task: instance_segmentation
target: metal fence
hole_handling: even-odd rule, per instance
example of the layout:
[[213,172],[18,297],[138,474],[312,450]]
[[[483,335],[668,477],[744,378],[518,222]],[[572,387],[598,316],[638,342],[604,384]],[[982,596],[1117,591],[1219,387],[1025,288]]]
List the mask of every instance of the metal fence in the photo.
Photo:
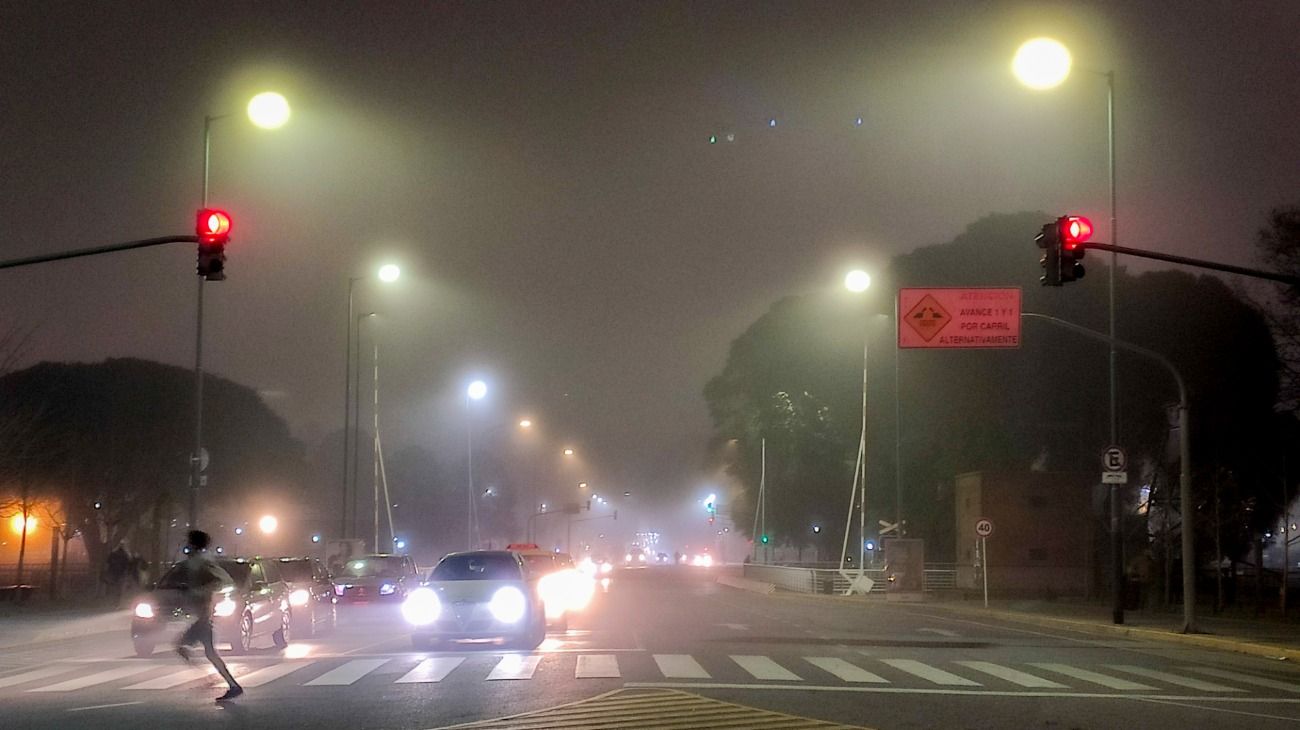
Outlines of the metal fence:
[[[773,584],[782,589],[801,593],[834,593],[841,594],[848,590],[849,582],[839,570],[830,568],[748,563],[744,565],[744,578]],[[957,565],[946,563],[928,564],[923,574],[925,592],[957,589]],[[885,570],[880,568],[869,568],[863,573],[874,582],[870,593],[885,593],[888,585],[888,576]],[[857,571],[848,571],[852,576]]]

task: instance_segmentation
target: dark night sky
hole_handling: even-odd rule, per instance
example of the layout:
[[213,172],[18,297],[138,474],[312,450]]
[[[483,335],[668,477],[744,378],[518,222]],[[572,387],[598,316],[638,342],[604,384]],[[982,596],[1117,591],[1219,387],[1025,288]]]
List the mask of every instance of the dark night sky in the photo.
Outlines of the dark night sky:
[[[713,2],[473,3],[51,3],[16,0],[0,10],[0,259],[189,230],[200,193],[202,116],[235,112],[214,126],[212,200],[236,215],[227,281],[208,287],[207,363],[214,372],[262,389],[305,439],[341,425],[346,282],[390,257],[402,263],[406,277],[390,291],[363,285],[358,308],[382,310],[388,443],[431,443],[449,465],[459,459],[460,395],[470,373],[484,373],[493,387],[484,423],[530,410],[554,440],[578,444],[595,481],[643,491],[694,488],[709,428],[701,387],[722,365],[729,342],[773,301],[787,294],[835,286],[848,264],[882,265],[894,254],[948,240],[985,213],[1039,210],[1106,217],[1105,81],[1080,69],[1116,69],[1121,243],[1250,264],[1250,243],[1268,208],[1300,199],[1300,5],[1292,0],[1226,3]],[[193,364],[193,249],[178,246],[0,273],[0,326],[36,327],[27,361],[135,356]],[[1013,81],[1008,63],[1020,40],[1055,35],[1075,52],[1076,74],[1056,92],[1030,92]],[[266,88],[281,90],[294,106],[294,120],[278,133],[255,130],[241,116],[247,97]],[[737,141],[709,147],[708,135],[730,133]],[[1037,262],[1026,231],[1025,267]]]

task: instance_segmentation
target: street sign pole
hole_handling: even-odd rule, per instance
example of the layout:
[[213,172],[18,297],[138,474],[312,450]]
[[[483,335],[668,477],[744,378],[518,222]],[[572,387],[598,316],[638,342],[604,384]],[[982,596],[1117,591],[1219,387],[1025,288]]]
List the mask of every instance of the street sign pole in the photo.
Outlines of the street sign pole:
[[981,536],[981,548],[983,587],[983,602],[986,609],[988,608],[988,569],[987,538]]

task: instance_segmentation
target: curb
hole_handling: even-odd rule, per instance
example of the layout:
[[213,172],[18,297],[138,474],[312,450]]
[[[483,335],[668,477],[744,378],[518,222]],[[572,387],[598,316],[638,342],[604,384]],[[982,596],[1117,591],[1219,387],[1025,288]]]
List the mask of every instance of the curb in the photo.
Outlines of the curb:
[[757,581],[749,579],[723,575],[716,577],[716,583],[765,595],[770,595],[774,593],[776,589],[775,584]]
[[0,640],[0,651],[27,647],[64,640],[104,634],[126,633],[129,627],[130,610],[120,610],[86,619],[79,625],[68,625],[38,630],[18,638],[25,629],[21,621],[10,622],[0,619],[0,636],[13,636],[16,640],[11,642]]
[[1283,647],[1210,634],[1187,634],[1167,630],[1107,624],[1083,620],[1050,617],[1011,611],[930,604],[932,608],[973,616],[980,616],[1042,627],[1066,629],[1080,633],[1103,636],[1118,636],[1177,644],[1275,659],[1300,660],[1300,648]]

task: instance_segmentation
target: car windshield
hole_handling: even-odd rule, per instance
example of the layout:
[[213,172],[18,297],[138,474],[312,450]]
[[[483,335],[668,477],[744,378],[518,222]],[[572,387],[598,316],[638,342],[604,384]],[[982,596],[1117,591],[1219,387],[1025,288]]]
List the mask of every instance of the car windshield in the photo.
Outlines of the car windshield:
[[279,564],[281,574],[284,580],[288,582],[302,582],[311,581],[313,576],[313,567],[311,562],[307,560],[281,560]]
[[401,576],[401,558],[395,557],[369,557],[349,561],[344,567],[342,575],[346,577],[360,578],[369,577],[396,578]]
[[513,556],[507,553],[478,553],[453,555],[447,556],[435,567],[430,576],[430,581],[497,580],[518,580],[521,576],[519,565]]
[[[175,564],[157,583],[157,589],[182,589],[187,587],[189,581],[184,561]],[[247,585],[250,571],[250,564],[231,560],[220,560],[216,563],[231,576],[237,586],[243,587]]]

